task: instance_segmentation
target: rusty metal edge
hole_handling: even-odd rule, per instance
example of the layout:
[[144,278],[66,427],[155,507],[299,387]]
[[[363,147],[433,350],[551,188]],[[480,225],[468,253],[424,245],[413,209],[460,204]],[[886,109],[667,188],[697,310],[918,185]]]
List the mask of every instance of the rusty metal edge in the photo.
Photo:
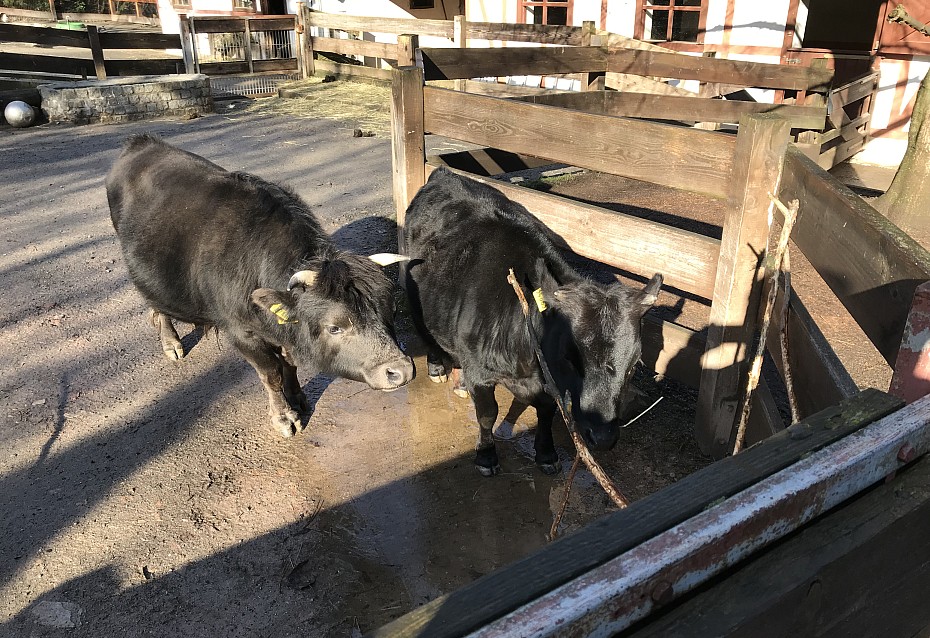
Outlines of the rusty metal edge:
[[823,449],[608,562],[471,634],[472,638],[596,636],[610,636],[622,630],[734,564],[879,481],[911,460],[930,451],[930,395]]

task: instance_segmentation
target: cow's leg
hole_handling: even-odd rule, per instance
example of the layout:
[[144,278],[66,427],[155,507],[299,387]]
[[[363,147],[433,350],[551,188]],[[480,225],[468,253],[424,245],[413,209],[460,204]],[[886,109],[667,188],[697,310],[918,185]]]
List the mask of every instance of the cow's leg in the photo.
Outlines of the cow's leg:
[[284,394],[285,375],[282,359],[277,348],[258,339],[236,336],[232,336],[234,344],[244,357],[255,369],[267,393],[269,404],[269,414],[273,429],[285,437],[291,437],[295,432],[302,429],[299,415],[289,405]]
[[178,335],[169,316],[151,308],[149,311],[149,321],[159,334],[164,355],[170,360],[181,360],[184,356],[184,350]]
[[491,384],[473,386],[469,388],[475,407],[476,413],[480,428],[478,441],[476,447],[475,466],[483,476],[492,476],[501,472],[496,449],[493,438],[492,432],[498,416],[498,406],[494,393],[495,386]]
[[537,431],[534,442],[535,454],[535,461],[545,474],[555,474],[561,470],[561,464],[555,448],[552,433],[552,425],[556,412],[556,406],[552,399],[547,396],[535,402],[538,420]]
[[[301,387],[297,374],[297,368],[296,363],[285,349],[281,347],[281,352],[280,356],[281,362],[283,381],[283,392],[290,406],[302,414],[306,414],[310,412],[310,407],[309,402]],[[298,426],[298,430],[303,429]]]
[[453,367],[451,370],[450,376],[452,381],[452,389],[454,394],[462,398],[468,398],[469,394],[464,381],[464,376],[462,373],[462,369]]

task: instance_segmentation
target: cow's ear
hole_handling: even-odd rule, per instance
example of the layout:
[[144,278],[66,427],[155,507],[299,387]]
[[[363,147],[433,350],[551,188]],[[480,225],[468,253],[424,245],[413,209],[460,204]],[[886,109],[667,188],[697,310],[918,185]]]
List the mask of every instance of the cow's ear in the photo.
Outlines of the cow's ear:
[[251,299],[254,304],[275,316],[279,324],[292,323],[298,323],[294,317],[296,314],[296,297],[293,293],[266,288],[259,288],[252,292]]
[[640,293],[639,298],[639,303],[643,306],[647,308],[655,304],[658,297],[658,294],[663,282],[663,276],[657,272],[646,285]]

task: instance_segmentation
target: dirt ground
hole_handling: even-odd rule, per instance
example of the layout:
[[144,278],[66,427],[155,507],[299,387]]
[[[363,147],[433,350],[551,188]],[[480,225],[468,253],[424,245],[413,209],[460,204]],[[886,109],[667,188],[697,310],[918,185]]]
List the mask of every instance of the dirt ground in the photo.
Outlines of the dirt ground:
[[[385,136],[353,138],[354,122],[248,111],[219,104],[219,114],[187,121],[164,120],[126,125],[0,129],[2,203],[0,234],[0,366],[0,636],[356,636],[544,546],[570,463],[570,442],[560,428],[557,439],[564,467],[562,476],[546,477],[532,463],[532,411],[504,420],[498,428],[503,474],[486,480],[470,464],[477,428],[472,406],[421,375],[407,388],[387,395],[350,381],[301,376],[316,408],[303,435],[283,441],[266,426],[265,398],[253,370],[219,337],[202,338],[181,326],[189,356],[179,364],[163,359],[140,297],[130,284],[108,215],[102,180],[127,135],[149,131],[230,169],[249,171],[295,188],[339,242],[361,252],[392,250],[396,231],[392,219],[390,144]],[[692,439],[693,393],[640,372],[634,380],[644,404],[666,397],[654,410],[622,432],[617,448],[598,457],[630,498],[642,498],[707,464]],[[567,532],[613,509],[589,474],[581,471],[561,531]],[[401,339],[426,369],[408,322],[401,316]],[[502,415],[511,403],[502,392]]]

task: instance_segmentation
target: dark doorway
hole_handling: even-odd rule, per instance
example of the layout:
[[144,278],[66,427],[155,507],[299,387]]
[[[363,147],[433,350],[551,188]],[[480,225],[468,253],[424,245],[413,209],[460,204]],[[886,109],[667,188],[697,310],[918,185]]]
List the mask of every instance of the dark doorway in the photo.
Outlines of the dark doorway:
[[802,48],[811,48],[852,51],[872,51],[875,42],[879,13],[885,0],[860,0],[852,2],[848,0],[801,0],[808,8],[808,17],[802,43]]

